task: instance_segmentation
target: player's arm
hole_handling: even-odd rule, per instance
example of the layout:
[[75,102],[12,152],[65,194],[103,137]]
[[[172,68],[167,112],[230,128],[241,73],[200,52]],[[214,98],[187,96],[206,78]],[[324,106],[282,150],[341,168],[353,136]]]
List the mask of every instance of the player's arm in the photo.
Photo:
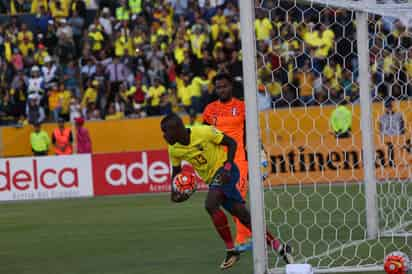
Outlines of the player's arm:
[[231,179],[231,174],[233,165],[234,157],[236,152],[237,144],[235,140],[228,136],[224,134],[222,135],[224,135],[220,143],[220,144],[225,146],[228,148],[227,151],[227,159],[224,163],[222,167],[217,171],[213,179],[212,178],[212,183],[216,183],[221,184],[229,183]]
[[232,138],[224,134],[224,136],[220,144],[225,146],[228,148],[227,155],[227,159],[225,163],[225,164],[228,163],[232,164],[234,160],[235,154],[237,149],[237,145],[236,141]]
[[184,201],[188,199],[190,197],[187,195],[183,194],[173,191],[173,186],[172,186],[175,176],[181,172],[181,167],[179,166],[173,166],[172,168],[171,187],[171,201],[177,203],[183,202]]

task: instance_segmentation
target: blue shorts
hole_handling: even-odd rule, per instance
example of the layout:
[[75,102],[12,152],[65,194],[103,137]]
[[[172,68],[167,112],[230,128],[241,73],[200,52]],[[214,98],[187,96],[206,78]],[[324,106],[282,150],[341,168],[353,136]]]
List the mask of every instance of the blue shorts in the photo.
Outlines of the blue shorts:
[[234,203],[244,203],[244,200],[241,195],[236,185],[238,183],[240,175],[238,167],[234,164],[233,165],[231,171],[231,177],[229,182],[224,184],[213,184],[213,183],[209,185],[209,189],[216,189],[224,193],[226,199],[222,205],[226,210],[231,211],[232,208]]

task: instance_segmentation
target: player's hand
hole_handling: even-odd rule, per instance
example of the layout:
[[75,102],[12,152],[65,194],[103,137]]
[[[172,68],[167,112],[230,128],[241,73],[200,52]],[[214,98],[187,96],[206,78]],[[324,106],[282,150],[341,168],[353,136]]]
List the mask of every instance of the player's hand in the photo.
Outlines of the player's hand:
[[183,202],[187,200],[190,196],[189,195],[177,192],[172,192],[171,197],[171,201],[177,203]]

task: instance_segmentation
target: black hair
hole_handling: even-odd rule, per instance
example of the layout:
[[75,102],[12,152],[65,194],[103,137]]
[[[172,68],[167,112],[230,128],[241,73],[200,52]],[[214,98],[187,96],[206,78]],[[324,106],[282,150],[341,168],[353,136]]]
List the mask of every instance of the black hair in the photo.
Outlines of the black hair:
[[167,123],[171,121],[184,123],[182,121],[182,120],[179,115],[173,112],[170,113],[166,115],[166,116],[162,118],[161,123],[161,125],[165,125],[163,124]]
[[215,85],[217,81],[225,79],[233,85],[234,80],[232,76],[228,73],[222,72],[223,73],[219,73],[214,77],[213,82]]

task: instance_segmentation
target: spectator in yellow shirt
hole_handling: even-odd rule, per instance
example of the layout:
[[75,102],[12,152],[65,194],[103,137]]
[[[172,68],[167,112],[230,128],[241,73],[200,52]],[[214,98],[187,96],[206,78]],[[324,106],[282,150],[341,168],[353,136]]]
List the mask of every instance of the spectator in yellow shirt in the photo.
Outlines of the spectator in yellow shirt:
[[120,6],[116,8],[115,14],[116,16],[116,20],[121,21],[125,21],[129,20],[130,16],[130,12],[127,6],[126,0],[120,0],[119,2]]
[[227,25],[226,24],[226,20],[227,22],[225,15],[224,17],[224,12],[223,8],[218,8],[216,14],[212,17],[212,21],[216,22],[216,24],[217,24],[221,26]]
[[54,83],[51,83],[51,87],[48,93],[48,98],[49,110],[52,116],[53,121],[55,121],[55,122],[59,119],[61,110],[61,104],[59,98],[59,94],[58,87],[56,82],[52,82]]
[[82,99],[81,105],[84,107],[85,107],[90,103],[94,103],[96,104],[98,92],[99,85],[99,81],[95,80],[89,80],[88,83],[88,87],[85,92]]
[[119,57],[123,57],[125,53],[125,49],[128,48],[129,44],[127,39],[126,36],[119,32],[118,32],[114,35],[116,35],[116,39],[114,43],[115,55],[115,56]]
[[213,41],[216,41],[218,39],[220,31],[220,26],[216,17],[212,17],[211,21],[210,30],[211,36]]
[[90,29],[88,36],[90,40],[91,46],[91,50],[95,53],[101,50],[103,46],[104,41],[104,37],[101,30],[97,28],[95,24],[91,24],[89,29]]
[[207,79],[204,79],[199,76],[194,76],[191,82],[189,87],[191,96],[191,105],[193,110],[197,113],[201,113],[206,102],[202,102],[203,95],[203,91],[207,91],[207,89],[209,82]]
[[13,15],[25,13],[29,12],[30,10],[24,1],[18,0],[10,0],[10,14]]
[[332,88],[338,91],[342,89],[340,83],[342,79],[342,69],[341,65],[336,62],[337,61],[332,58],[330,58],[329,63],[324,67],[323,72],[323,76],[329,81]]
[[147,100],[148,104],[147,108],[147,112],[149,116],[158,115],[162,114],[161,113],[160,106],[160,101],[161,97],[166,91],[165,87],[161,84],[161,82],[160,78],[156,77],[154,79],[154,85],[149,88],[148,92],[148,96]]
[[183,74],[178,78],[176,78],[177,90],[177,96],[179,100],[182,104],[187,113],[189,111],[191,107],[191,92],[189,88],[190,84],[190,78],[188,74]]
[[116,108],[114,103],[112,101],[109,105],[106,116],[105,115],[105,120],[119,120],[123,118],[124,118],[124,113],[120,111],[116,111]]
[[319,47],[315,52],[315,56],[319,58],[327,58],[331,49],[334,45],[334,40],[335,34],[331,28],[329,28],[322,24],[321,26],[320,24],[320,29],[321,35],[319,43],[320,43]]
[[195,56],[200,59],[202,58],[202,48],[204,43],[207,43],[207,36],[203,33],[202,26],[200,25],[196,25],[192,28],[194,28],[193,34],[190,35],[190,39],[192,51]]
[[66,88],[64,82],[60,82],[59,87],[58,94],[59,104],[61,109],[60,112],[60,116],[62,116],[65,120],[69,120],[70,106],[70,102],[72,98],[72,93],[68,90]]
[[35,63],[41,66],[45,64],[45,62],[44,61],[47,56],[49,56],[49,52],[48,54],[46,47],[42,44],[39,44],[38,47],[38,49],[34,56]]
[[47,10],[48,12],[48,1],[46,0],[33,0],[31,6],[31,13],[34,14],[38,14],[40,11],[40,6],[43,6],[46,12]]
[[273,27],[270,21],[265,15],[263,11],[264,10],[258,10],[256,13],[257,18],[255,20],[254,27],[255,25],[256,38],[258,41],[261,40],[270,41],[271,37],[272,37],[273,33],[272,34]]
[[68,17],[69,15],[69,11],[68,0],[50,0],[49,3],[49,7],[52,17],[57,18],[64,17]]
[[411,85],[412,75],[412,49],[410,49],[408,53],[408,56],[405,61],[404,66],[408,81]]
[[174,59],[175,59],[177,64],[179,65],[183,63],[185,58],[185,56],[184,54],[186,50],[184,47],[184,43],[186,43],[182,40],[178,40],[175,42],[176,44],[174,48]]
[[28,31],[27,25],[23,23],[21,26],[21,30],[19,32],[17,36],[18,44],[18,46],[21,52],[24,57],[27,56],[28,50],[30,49],[34,51],[33,34],[29,29]]

